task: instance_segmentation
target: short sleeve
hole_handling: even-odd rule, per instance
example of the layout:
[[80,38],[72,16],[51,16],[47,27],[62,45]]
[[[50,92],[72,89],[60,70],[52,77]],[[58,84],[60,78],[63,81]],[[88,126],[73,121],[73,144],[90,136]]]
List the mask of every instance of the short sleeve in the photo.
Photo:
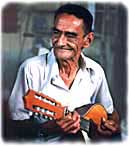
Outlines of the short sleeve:
[[105,108],[107,111],[107,112],[111,114],[112,113],[114,109],[113,108],[113,103],[112,96],[111,96],[107,81],[105,75],[104,71],[102,69],[102,77],[99,88],[97,94],[96,98],[96,102],[100,102]]
[[24,109],[24,103],[23,98],[25,94],[28,90],[29,88],[27,78],[28,78],[27,73],[27,71],[25,69],[25,63],[23,63],[20,67],[18,71],[15,83],[10,97],[9,96],[9,100],[8,104],[9,104],[10,115],[13,120],[20,120],[29,119],[29,116],[27,110]]

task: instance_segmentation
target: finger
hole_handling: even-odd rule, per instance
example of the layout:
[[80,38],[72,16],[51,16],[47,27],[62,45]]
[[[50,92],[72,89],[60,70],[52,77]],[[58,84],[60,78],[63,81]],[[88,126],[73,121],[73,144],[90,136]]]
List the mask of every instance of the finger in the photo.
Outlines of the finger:
[[70,113],[68,114],[63,118],[66,119],[72,119],[72,113]]
[[62,128],[66,127],[68,125],[73,123],[73,120],[69,119],[65,118],[67,119],[62,119],[55,122]]
[[68,114],[68,115],[64,117],[65,118],[57,121],[58,124],[64,132],[69,132],[70,131],[75,133],[76,131],[80,129],[80,117],[78,113],[76,112],[72,112],[74,113]]
[[69,120],[71,121],[64,122],[62,126],[61,124],[61,128],[65,131],[68,131],[72,126],[73,128],[74,122],[75,121]]
[[72,114],[70,113],[68,114],[61,119],[59,119],[55,122],[62,123],[72,120]]
[[79,116],[76,116],[75,118],[76,120],[74,122],[74,119],[72,124],[67,126],[65,129],[65,131],[69,131],[73,130],[77,131],[77,128],[79,131],[80,127],[80,120]]
[[80,126],[74,129],[68,131],[70,132],[67,133],[72,133],[73,134],[77,133],[80,129]]
[[116,124],[115,121],[111,120],[106,120],[105,124],[106,123],[110,125],[113,126]]
[[101,127],[102,129],[106,129],[115,130],[116,129],[116,125],[115,121],[111,120],[107,120],[103,118],[101,120]]
[[80,124],[78,123],[74,123],[68,126],[64,129],[66,133],[67,132],[70,133],[74,133],[78,131],[80,128]]
[[57,121],[57,123],[64,132],[68,132],[69,130],[73,128],[77,128],[77,126],[80,122],[79,123],[79,119],[75,121],[71,118],[72,119],[68,119],[66,116],[66,118],[59,121]]
[[105,136],[111,136],[112,134],[113,133],[109,130],[103,130],[99,125],[97,129],[99,133],[99,134]]
[[106,121],[104,124],[104,126],[105,128],[110,130],[114,132],[117,130],[117,127],[115,122],[113,121]]
[[79,122],[80,118],[80,114],[79,116],[78,112],[74,111],[72,114],[72,118],[74,121],[78,120]]
[[106,120],[103,116],[101,119],[101,125],[105,125],[103,124],[107,121]]

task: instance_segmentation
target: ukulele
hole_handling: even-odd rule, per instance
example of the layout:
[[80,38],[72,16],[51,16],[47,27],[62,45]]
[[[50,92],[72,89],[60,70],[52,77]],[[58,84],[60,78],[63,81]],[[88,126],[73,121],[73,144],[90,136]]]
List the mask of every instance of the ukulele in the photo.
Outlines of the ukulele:
[[[70,112],[67,108],[67,106],[62,106],[62,104],[54,99],[42,93],[37,92],[31,89],[29,89],[27,93],[24,97],[24,105],[27,110],[29,110],[29,112],[30,116],[34,114],[37,115],[41,115],[45,118],[51,120],[56,120],[61,119],[65,116]],[[74,109],[80,114],[81,118],[80,129],[85,131],[89,134],[88,135],[92,132],[90,132],[90,127],[93,127],[90,125],[99,126],[101,123],[103,118],[107,120],[108,118],[107,112],[106,111],[104,107],[100,104],[87,104],[89,105],[85,105],[79,108]],[[91,128],[94,132],[95,131],[94,128]]]

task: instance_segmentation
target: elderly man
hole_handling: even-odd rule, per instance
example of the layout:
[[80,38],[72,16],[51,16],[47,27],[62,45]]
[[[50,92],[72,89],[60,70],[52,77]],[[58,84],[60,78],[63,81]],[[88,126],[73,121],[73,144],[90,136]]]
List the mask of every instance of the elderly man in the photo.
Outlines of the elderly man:
[[[10,115],[16,129],[16,134],[18,138],[27,139],[25,138],[33,139],[45,142],[60,141],[67,139],[66,136],[70,140],[84,140],[82,133],[81,126],[81,115],[74,109],[81,107],[85,105],[99,103],[104,106],[106,110],[108,115],[108,119],[101,118],[101,124],[94,129],[90,127],[91,131],[90,130],[88,134],[90,138],[95,138],[95,134],[90,136],[90,133],[96,131],[96,135],[107,138],[115,134],[119,131],[119,120],[117,112],[114,110],[113,103],[109,90],[103,69],[102,70],[101,66],[94,61],[89,58],[85,57],[82,52],[82,48],[88,48],[92,42],[94,38],[94,34],[92,31],[92,24],[93,20],[92,16],[88,10],[78,5],[72,4],[67,4],[60,7],[55,13],[54,25],[52,35],[52,42],[53,46],[52,51],[46,54],[34,57],[25,61],[20,67],[14,87],[11,95],[9,101]],[[63,118],[52,120],[46,120],[43,116],[35,115],[30,115],[28,109],[25,108],[24,103],[24,97],[29,89],[33,89],[34,91],[43,93],[59,102],[64,106],[67,106],[70,111],[74,111],[66,114]]]

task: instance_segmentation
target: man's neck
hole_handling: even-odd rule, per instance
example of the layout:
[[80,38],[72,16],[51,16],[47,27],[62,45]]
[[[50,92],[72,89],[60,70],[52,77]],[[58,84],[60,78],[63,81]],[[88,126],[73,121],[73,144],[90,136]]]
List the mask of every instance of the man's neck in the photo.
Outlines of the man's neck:
[[70,60],[66,61],[62,60],[64,61],[60,61],[59,64],[59,69],[60,73],[63,73],[67,75],[65,76],[69,76],[67,77],[71,76],[71,72],[72,74],[73,72],[74,74],[75,70],[76,72],[79,67],[78,63],[73,61],[68,61]]
[[78,62],[76,62],[72,60],[61,60],[59,61],[58,62],[59,68],[59,72],[60,76],[66,85],[70,88],[71,84],[72,86],[73,80],[74,80],[76,75],[79,68],[79,66]]

